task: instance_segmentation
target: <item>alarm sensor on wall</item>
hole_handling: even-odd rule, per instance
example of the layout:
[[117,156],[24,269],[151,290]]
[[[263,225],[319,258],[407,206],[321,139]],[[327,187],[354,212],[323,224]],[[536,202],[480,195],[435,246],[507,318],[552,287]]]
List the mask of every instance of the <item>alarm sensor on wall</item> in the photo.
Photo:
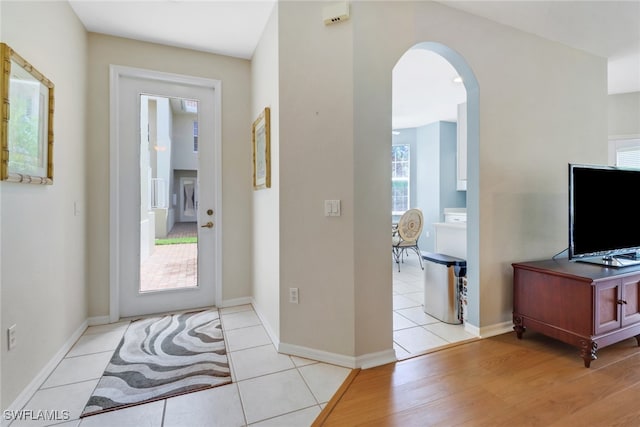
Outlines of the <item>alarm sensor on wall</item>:
[[345,21],[349,19],[349,4],[346,2],[339,2],[337,3],[333,3],[328,5],[323,8],[323,16],[324,24],[327,25],[334,24],[340,22]]

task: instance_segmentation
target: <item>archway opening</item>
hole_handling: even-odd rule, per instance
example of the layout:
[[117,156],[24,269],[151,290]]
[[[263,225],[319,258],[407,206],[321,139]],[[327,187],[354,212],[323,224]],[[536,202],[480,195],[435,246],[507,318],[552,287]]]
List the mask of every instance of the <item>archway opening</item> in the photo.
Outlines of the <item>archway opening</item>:
[[[430,259],[425,259],[426,274],[422,272],[416,256],[408,254],[403,263],[394,266],[394,347],[399,359],[409,357],[442,345],[479,335],[479,176],[479,112],[478,85],[474,74],[464,59],[456,52],[444,45],[432,42],[423,42],[411,47],[397,62],[393,72],[392,199],[394,224],[400,220],[402,212],[411,208],[421,208],[424,218],[423,230],[419,241],[420,251],[456,257],[467,262],[466,278],[449,280],[434,292],[432,275],[436,265],[428,265]],[[462,298],[454,297],[455,303],[451,302],[450,286],[461,289]],[[461,220],[465,223],[449,223]]]

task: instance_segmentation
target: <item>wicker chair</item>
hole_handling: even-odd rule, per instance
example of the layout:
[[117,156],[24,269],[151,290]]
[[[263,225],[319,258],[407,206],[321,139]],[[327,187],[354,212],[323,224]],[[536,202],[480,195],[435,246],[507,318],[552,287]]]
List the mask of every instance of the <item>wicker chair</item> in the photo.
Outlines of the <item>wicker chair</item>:
[[413,250],[418,256],[421,269],[424,270],[422,259],[418,244],[418,240],[423,230],[423,215],[420,209],[415,208],[406,211],[400,219],[397,225],[393,227],[392,234],[392,253],[395,261],[398,265],[398,270],[400,273],[400,263],[403,259],[406,251],[409,249]]

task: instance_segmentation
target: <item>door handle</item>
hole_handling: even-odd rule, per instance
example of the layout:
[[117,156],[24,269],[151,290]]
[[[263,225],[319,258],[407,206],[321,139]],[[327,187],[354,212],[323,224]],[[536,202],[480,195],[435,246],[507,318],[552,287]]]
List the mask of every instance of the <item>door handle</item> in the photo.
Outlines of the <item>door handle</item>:
[[210,221],[205,224],[200,226],[203,228],[212,228],[214,227],[214,223],[211,221]]

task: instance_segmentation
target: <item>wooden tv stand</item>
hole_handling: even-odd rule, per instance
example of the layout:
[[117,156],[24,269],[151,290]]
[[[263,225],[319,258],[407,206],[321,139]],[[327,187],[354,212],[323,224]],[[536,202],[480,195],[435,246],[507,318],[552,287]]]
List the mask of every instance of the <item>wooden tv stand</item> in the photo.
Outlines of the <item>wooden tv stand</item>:
[[519,340],[527,329],[531,329],[579,348],[586,368],[590,367],[591,361],[597,358],[596,354],[598,349],[632,337],[636,338],[638,346],[640,346],[640,266],[613,268],[578,262],[571,262],[565,259],[516,263],[512,264],[514,270],[513,293],[514,300],[513,317],[514,329]]

